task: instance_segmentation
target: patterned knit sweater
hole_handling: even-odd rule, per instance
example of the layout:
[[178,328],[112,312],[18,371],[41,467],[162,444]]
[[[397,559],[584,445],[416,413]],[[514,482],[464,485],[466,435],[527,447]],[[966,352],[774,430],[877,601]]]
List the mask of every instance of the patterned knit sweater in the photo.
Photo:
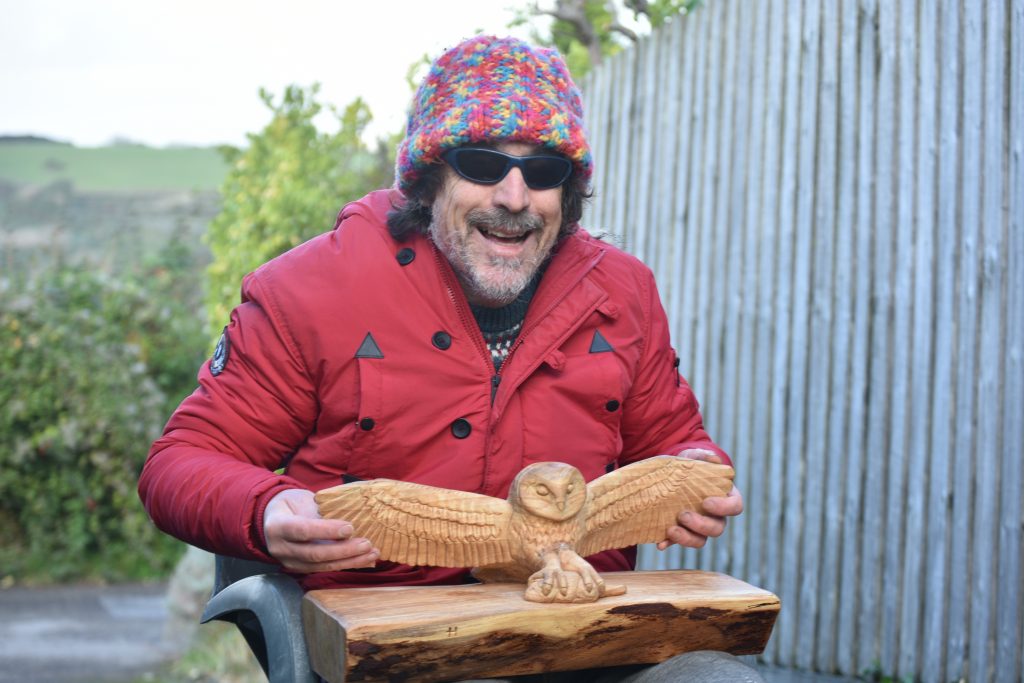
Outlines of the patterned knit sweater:
[[501,308],[490,308],[471,304],[471,310],[480,328],[491,355],[497,373],[500,369],[502,364],[507,357],[521,330],[528,306],[537,288],[538,278],[534,277],[516,300]]

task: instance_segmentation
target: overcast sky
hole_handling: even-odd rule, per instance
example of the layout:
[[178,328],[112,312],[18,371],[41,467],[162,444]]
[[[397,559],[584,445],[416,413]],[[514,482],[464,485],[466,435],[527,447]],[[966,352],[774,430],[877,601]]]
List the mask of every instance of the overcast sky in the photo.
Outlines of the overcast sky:
[[268,111],[257,96],[261,85],[278,94],[289,83],[322,85],[321,101],[341,107],[360,95],[371,105],[378,131],[400,130],[411,94],[404,81],[408,67],[426,53],[432,56],[477,31],[526,37],[527,29],[509,30],[514,0],[292,0],[288,2],[221,0],[0,0],[0,134],[34,134],[57,138],[85,146],[103,145],[117,136],[152,145],[243,143],[245,133],[261,129],[268,120]]

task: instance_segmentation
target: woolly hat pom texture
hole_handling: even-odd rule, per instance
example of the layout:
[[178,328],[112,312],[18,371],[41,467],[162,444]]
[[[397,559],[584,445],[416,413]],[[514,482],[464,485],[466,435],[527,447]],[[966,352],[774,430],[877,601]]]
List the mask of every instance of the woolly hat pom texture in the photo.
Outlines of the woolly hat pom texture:
[[572,161],[577,175],[587,184],[592,174],[591,154],[586,141],[580,92],[572,81],[563,58],[556,50],[534,47],[518,39],[480,36],[467,40],[443,53],[431,66],[414,99],[405,137],[399,147],[396,166],[398,188],[405,192],[415,184],[426,168],[437,162],[446,150],[468,144],[491,144],[504,141],[534,144],[562,154]]

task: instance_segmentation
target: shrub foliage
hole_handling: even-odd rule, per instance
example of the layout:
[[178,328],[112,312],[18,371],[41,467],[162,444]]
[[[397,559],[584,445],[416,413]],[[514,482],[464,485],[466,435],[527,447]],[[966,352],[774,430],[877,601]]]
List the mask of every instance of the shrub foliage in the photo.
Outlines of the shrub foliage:
[[66,267],[0,282],[0,363],[4,380],[0,385],[0,565],[4,576],[35,581],[140,579],[166,573],[180,553],[181,545],[154,529],[136,495],[136,481],[150,443],[158,436],[168,412],[191,386],[205,346],[200,312],[196,310],[198,292],[187,291],[192,261],[182,246],[173,242],[157,259],[131,274],[115,277],[84,267]]
[[[207,271],[207,314],[214,339],[228,320],[229,311],[238,303],[240,281],[250,271],[279,254],[331,228],[340,207],[372,190],[392,184],[392,145],[382,142],[376,151],[370,151],[361,137],[372,117],[367,105],[358,97],[341,112],[322,106],[316,99],[318,87],[289,86],[277,103],[271,94],[262,90],[260,96],[272,112],[272,120],[260,133],[248,134],[249,146],[242,151],[226,147],[223,151],[231,167],[222,189],[222,210],[208,228],[207,241],[214,259]],[[332,114],[337,128],[334,132],[321,132],[314,121],[323,114]]]
[[247,149],[222,149],[231,168],[222,188],[222,210],[209,226],[207,240],[213,260],[207,271],[206,298],[210,335],[205,330],[199,263],[187,245],[173,239],[156,258],[135,269],[111,275],[83,266],[58,266],[32,274],[0,277],[0,512],[0,579],[36,581],[140,579],[167,574],[184,546],[154,529],[136,495],[137,479],[149,447],[173,409],[195,385],[196,371],[236,301],[241,277],[261,263],[331,227],[339,207],[370,190],[391,183],[393,139],[371,152],[360,139],[371,114],[358,98],[342,112],[334,111],[337,132],[321,133],[313,122],[325,109],[316,102],[316,88],[289,87],[276,102],[266,91],[260,94],[272,112],[272,120],[261,133],[250,135]]

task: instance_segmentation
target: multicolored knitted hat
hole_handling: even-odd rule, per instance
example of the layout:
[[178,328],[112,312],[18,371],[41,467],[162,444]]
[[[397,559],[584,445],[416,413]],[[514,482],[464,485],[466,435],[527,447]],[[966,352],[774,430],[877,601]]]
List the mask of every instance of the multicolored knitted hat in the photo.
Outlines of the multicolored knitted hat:
[[556,50],[534,47],[517,39],[480,36],[467,40],[443,53],[433,64],[415,96],[405,138],[399,146],[396,167],[397,185],[406,192],[430,165],[437,162],[445,150],[468,144],[504,141],[530,143],[554,150],[570,159],[578,176],[586,183],[592,175],[592,159],[585,135],[580,93],[572,81],[563,58]]

